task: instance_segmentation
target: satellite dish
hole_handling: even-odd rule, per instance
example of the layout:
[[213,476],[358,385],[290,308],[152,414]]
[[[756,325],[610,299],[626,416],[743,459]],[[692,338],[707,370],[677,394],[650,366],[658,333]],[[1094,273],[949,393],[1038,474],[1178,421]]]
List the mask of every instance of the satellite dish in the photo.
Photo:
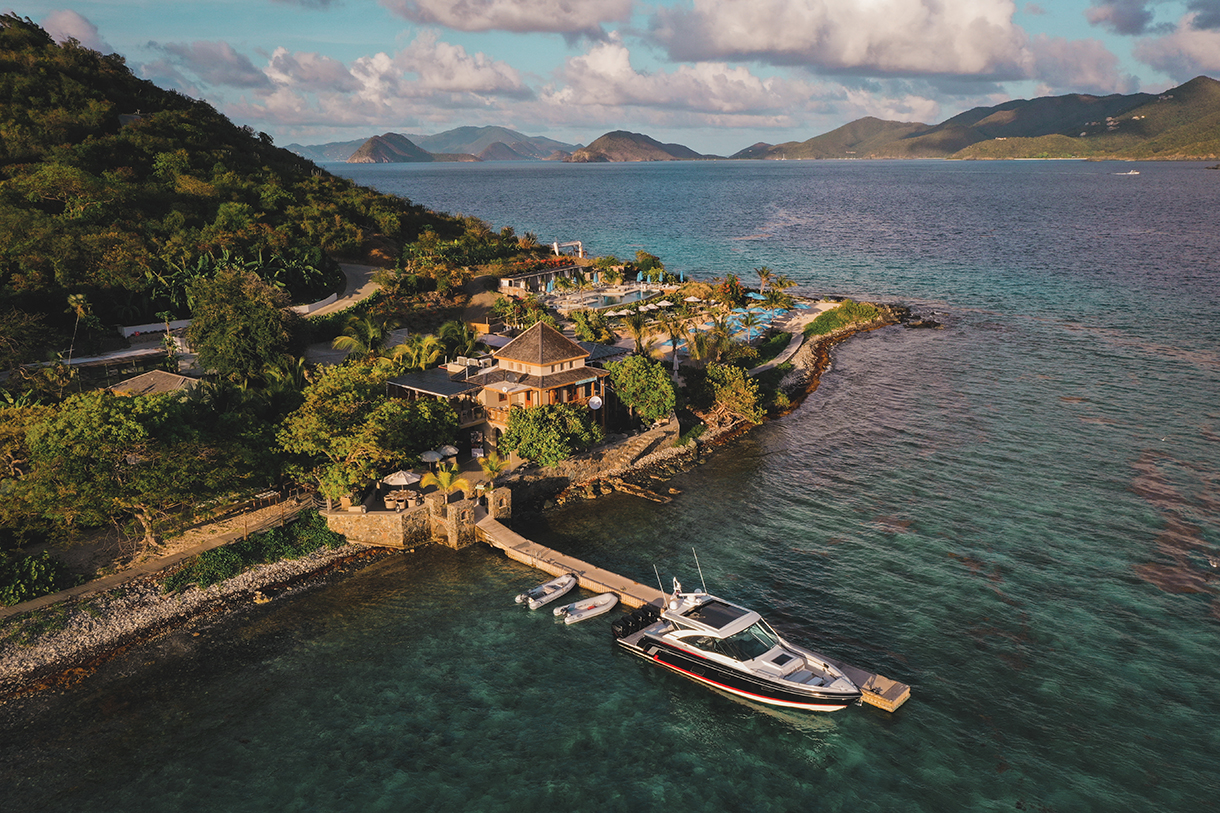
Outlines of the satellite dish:
[[603,404],[602,398],[598,396],[594,396],[588,401],[588,405],[590,409],[595,410],[600,409]]

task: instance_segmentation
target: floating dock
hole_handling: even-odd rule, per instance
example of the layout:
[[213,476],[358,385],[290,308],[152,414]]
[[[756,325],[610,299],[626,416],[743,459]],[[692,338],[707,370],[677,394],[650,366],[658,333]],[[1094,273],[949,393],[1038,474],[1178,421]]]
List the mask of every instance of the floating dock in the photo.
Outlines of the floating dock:
[[[651,604],[662,607],[668,597],[661,590],[641,584],[528,540],[490,517],[484,517],[475,522],[476,536],[488,544],[503,551],[512,559],[555,576],[570,573],[577,577],[579,587],[598,593],[611,592],[618,594],[621,603],[633,608]],[[910,686],[885,677],[832,659],[827,659],[839,668],[861,689],[863,702],[892,713],[910,698]]]

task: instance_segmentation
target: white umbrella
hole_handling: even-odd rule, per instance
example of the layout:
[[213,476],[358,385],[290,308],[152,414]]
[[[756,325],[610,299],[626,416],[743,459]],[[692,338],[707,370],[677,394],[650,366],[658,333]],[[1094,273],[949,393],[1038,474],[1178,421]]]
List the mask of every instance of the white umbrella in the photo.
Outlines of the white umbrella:
[[685,302],[701,302],[702,300],[698,297],[690,296],[684,299]]
[[441,460],[443,456],[439,451],[428,450],[420,454],[420,459],[427,463],[435,463]]
[[657,303],[658,307],[670,307],[674,304],[667,300],[663,300]]
[[456,456],[459,450],[455,447],[451,445],[445,445],[436,450],[444,457],[449,457]]
[[388,485],[395,486],[406,486],[414,484],[421,480],[421,476],[409,471],[399,470],[383,478],[383,482]]

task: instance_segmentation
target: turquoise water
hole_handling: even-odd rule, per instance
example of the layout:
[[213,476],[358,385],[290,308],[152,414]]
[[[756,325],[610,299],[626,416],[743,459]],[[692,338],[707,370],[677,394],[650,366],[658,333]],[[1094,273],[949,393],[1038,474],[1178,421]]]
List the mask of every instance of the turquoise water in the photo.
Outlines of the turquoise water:
[[943,331],[883,328],[838,346],[820,388],[794,413],[723,446],[707,464],[672,481],[683,493],[664,507],[618,494],[518,523],[518,532],[644,582],[671,575],[698,584],[690,549],[697,548],[709,589],[757,608],[793,639],[913,685],[913,699],[894,716],[863,706],[823,716],[770,711],[729,699],[615,651],[605,618],[570,627],[512,604],[512,596],[541,576],[488,550],[430,550],[389,559],[344,581],[173,635],[111,664],[78,688],[4,708],[3,758],[9,780],[0,808],[16,810],[395,810],[654,809],[791,811],[1212,810],[1220,790],[1220,592],[1220,442],[1220,238],[1214,230],[1220,175],[1195,164],[1137,164],[1141,176],[1113,176],[1129,165],[1052,162],[772,162],[666,165],[343,167],[344,173],[422,202],[629,257],[640,246],[689,273],[743,273],[763,263],[800,281],[803,290],[902,300],[946,323]]

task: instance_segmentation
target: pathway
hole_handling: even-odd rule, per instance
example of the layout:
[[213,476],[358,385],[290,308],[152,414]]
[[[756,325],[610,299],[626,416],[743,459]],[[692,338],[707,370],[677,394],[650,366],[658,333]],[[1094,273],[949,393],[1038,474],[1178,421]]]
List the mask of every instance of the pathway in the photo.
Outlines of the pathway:
[[[312,506],[311,502],[291,503],[285,502],[244,515],[255,519],[238,530],[221,533],[201,543],[158,557],[149,558],[119,572],[71,588],[14,605],[0,608],[0,620],[24,613],[35,611],[71,598],[78,598],[108,591],[138,578],[163,571],[189,558],[233,542],[250,533],[255,533],[279,524],[294,516],[303,509]],[[231,518],[225,524],[231,528],[237,523]]]

